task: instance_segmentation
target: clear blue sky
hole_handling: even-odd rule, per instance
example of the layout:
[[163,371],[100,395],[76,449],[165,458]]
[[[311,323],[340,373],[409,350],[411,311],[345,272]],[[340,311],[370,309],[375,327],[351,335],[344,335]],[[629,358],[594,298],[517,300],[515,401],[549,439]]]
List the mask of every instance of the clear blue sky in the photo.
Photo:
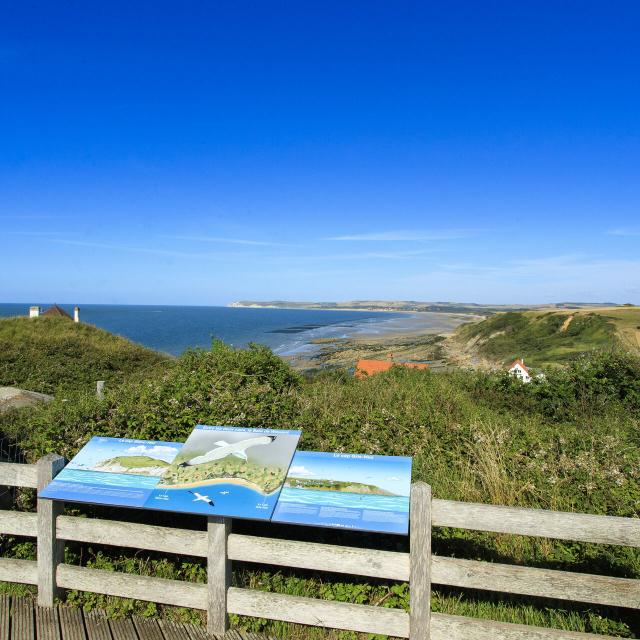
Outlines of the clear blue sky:
[[325,299],[380,298],[528,303],[566,300],[640,302],[640,3],[633,1],[342,2],[155,1],[151,2],[2,2],[0,6],[0,301],[90,303],[223,304],[238,299]]

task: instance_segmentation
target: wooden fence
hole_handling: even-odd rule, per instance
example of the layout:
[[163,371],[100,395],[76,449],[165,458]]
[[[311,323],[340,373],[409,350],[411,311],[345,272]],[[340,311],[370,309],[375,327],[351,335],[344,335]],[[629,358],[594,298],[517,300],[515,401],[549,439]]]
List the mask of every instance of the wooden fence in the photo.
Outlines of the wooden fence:
[[[37,561],[0,558],[0,580],[38,585],[38,603],[49,607],[62,589],[74,589],[208,611],[208,631],[218,634],[227,630],[229,613],[309,625],[423,640],[514,640],[593,639],[607,637],[430,612],[431,584],[436,584],[595,604],[640,609],[640,580],[575,573],[437,556],[431,553],[431,527],[446,527],[616,545],[640,547],[640,519],[557,512],[432,499],[429,485],[414,483],[411,494],[410,553],[405,553],[233,534],[230,520],[210,516],[206,531],[193,531],[159,526],[63,515],[63,504],[38,498],[37,513],[0,510],[0,534],[37,537]],[[410,582],[410,614],[403,610],[263,592],[230,586],[230,567],[233,560]],[[208,583],[202,584],[133,575],[64,564],[64,540],[173,553],[183,552],[207,559]],[[65,460],[51,453],[34,465],[0,463],[0,486],[44,487],[62,468]]]

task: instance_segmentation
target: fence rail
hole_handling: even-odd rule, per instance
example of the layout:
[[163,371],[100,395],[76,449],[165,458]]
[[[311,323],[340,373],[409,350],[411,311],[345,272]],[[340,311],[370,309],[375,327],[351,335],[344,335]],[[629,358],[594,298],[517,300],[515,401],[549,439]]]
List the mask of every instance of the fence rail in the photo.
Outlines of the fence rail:
[[[431,526],[442,526],[521,535],[640,547],[640,519],[545,511],[432,499],[430,486],[418,482],[412,486],[411,505],[410,553],[405,553],[237,534],[231,532],[231,520],[209,517],[206,532],[169,527],[63,515],[63,504],[39,498],[37,513],[0,510],[0,534],[37,537],[38,561],[0,558],[0,580],[37,585],[40,604],[51,605],[61,589],[73,589],[207,610],[209,632],[224,633],[229,613],[317,626],[425,640],[463,640],[586,639],[606,638],[598,635],[539,628],[430,612],[431,584],[435,584],[594,604],[640,609],[640,580],[535,568],[438,556],[431,553]],[[358,605],[230,587],[230,570],[232,560],[410,582],[410,611],[367,605]],[[184,552],[207,560],[208,582],[203,584],[141,576],[63,564],[64,541],[111,545],[175,554]],[[34,465],[0,463],[0,485],[42,487],[63,467],[62,458],[50,454]]]

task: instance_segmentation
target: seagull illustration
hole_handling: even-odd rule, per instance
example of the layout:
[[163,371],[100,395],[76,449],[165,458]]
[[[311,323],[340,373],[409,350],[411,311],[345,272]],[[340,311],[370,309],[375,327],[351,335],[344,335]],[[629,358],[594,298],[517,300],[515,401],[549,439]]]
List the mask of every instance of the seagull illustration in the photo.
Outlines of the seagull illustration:
[[208,497],[210,496],[203,495],[197,492],[194,492],[189,490],[188,492],[195,496],[195,498],[192,502],[202,501],[208,504],[213,507],[215,506],[214,502]]
[[260,436],[233,443],[229,443],[223,440],[214,443],[217,448],[211,450],[203,455],[197,456],[189,460],[182,462],[177,466],[184,467],[207,463],[232,455],[246,461],[248,459],[245,450],[251,447],[271,444],[276,438],[276,436]]

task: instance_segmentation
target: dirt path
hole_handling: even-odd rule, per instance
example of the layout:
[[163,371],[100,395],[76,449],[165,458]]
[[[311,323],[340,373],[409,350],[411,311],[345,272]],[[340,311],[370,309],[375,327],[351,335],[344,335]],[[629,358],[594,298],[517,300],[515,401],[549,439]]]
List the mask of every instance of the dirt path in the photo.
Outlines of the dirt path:
[[568,328],[575,316],[576,315],[569,315],[563,323],[560,329],[561,332],[565,332]]

